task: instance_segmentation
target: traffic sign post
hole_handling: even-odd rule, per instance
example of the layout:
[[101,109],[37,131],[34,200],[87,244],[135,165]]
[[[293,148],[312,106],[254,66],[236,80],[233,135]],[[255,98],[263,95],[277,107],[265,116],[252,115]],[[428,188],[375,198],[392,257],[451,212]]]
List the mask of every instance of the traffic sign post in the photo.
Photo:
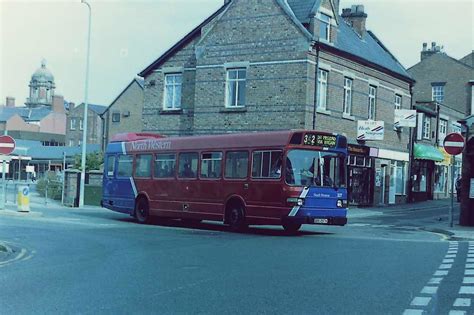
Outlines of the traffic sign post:
[[451,205],[449,215],[449,226],[453,228],[453,220],[454,198],[454,186],[455,178],[454,180],[455,162],[455,155],[461,154],[464,149],[465,141],[462,135],[457,133],[449,133],[445,138],[443,144],[445,151],[452,156],[451,167]]
[[[2,135],[4,136],[0,136],[0,154],[4,155],[8,155],[14,151],[15,147],[15,140],[11,137],[7,135]],[[0,202],[0,209],[4,209],[5,207],[6,195],[6,162],[4,157],[2,160],[2,196]]]

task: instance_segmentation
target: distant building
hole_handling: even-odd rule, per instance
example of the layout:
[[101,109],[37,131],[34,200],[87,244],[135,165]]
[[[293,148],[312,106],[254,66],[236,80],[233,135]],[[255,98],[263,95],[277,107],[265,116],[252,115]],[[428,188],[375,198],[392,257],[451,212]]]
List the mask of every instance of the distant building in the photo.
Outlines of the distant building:
[[[145,79],[143,118],[145,132],[156,132],[168,135],[189,135],[291,129],[314,129],[345,134],[350,144],[348,181],[349,185],[349,201],[353,204],[364,205],[401,203],[406,201],[407,174],[409,158],[407,148],[409,131],[394,127],[394,110],[398,108],[410,109],[411,103],[410,89],[414,81],[394,56],[374,33],[366,29],[367,14],[361,4],[343,9],[340,15],[339,0],[234,0],[224,2],[220,8],[139,74]],[[366,125],[375,124],[377,130],[383,130],[383,141],[372,141],[358,135],[358,121]]]
[[[429,49],[425,42],[422,49],[420,61],[407,70],[416,81],[413,92],[414,103],[418,113],[418,125],[415,136],[413,171],[413,194],[414,200],[424,200],[449,197],[450,188],[450,156],[442,149],[444,137],[448,134],[454,132],[461,133],[461,125],[458,121],[466,117],[472,111],[472,85],[470,81],[474,79],[474,69],[472,65],[472,53],[463,58],[458,60],[447,55],[434,41]],[[456,156],[456,164],[455,179],[460,173],[462,156]]]
[[[68,112],[66,130],[66,146],[81,146],[83,138],[84,103],[82,103],[77,106],[71,105]],[[103,114],[108,107],[102,105],[88,104],[88,111],[87,140],[87,144],[101,144],[103,128]]]
[[103,115],[105,123],[104,128],[103,151],[109,140],[114,134],[128,132],[141,132],[143,128],[142,116],[144,92],[144,80],[141,78],[136,78],[129,83],[129,84],[117,97],[109,106]]

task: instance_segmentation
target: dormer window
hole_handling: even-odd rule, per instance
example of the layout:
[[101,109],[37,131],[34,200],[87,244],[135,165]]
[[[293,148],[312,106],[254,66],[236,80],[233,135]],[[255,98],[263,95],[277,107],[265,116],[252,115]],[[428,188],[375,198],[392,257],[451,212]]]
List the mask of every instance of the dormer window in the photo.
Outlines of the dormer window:
[[320,13],[319,18],[320,22],[319,35],[320,39],[321,39],[325,40],[329,42],[330,41],[331,25],[331,16],[327,15],[323,13]]

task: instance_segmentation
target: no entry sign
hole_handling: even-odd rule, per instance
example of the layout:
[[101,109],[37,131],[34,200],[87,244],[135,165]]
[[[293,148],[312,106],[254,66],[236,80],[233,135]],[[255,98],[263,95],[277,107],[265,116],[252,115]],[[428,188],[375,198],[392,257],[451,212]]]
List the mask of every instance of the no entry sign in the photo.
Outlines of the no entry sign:
[[5,135],[1,136],[0,137],[0,154],[8,155],[8,154],[12,153],[15,148],[15,143],[14,139],[11,136]]
[[456,155],[461,154],[464,148],[464,140],[463,136],[457,133],[450,133],[445,137],[444,142],[444,148],[447,153],[451,155]]

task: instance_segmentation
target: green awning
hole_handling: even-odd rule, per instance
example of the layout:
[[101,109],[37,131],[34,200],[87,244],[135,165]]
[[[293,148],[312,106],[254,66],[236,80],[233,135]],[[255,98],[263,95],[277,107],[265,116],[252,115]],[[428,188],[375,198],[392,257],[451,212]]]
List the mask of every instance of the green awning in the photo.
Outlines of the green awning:
[[444,156],[443,155],[438,149],[433,146],[429,145],[415,143],[414,146],[414,155],[415,159],[432,160],[438,162],[440,162],[444,160]]

